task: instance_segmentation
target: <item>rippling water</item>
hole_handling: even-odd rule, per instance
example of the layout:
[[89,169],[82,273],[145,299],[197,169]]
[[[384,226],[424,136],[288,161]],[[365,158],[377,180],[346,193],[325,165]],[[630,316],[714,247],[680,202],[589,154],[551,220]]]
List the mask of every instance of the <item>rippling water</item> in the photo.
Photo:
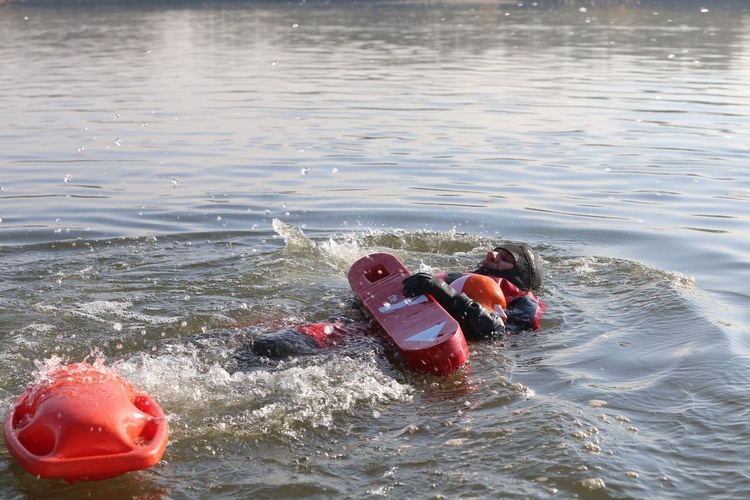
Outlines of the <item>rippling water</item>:
[[[381,497],[739,498],[750,490],[748,455],[750,254],[750,182],[746,163],[750,141],[750,12],[743,2],[621,2],[456,3],[390,2],[63,5],[37,2],[0,7],[0,141],[0,337],[0,385],[5,408],[47,366],[98,355],[155,398],[170,416],[171,439],[163,461],[149,470],[95,483],[44,482],[24,473],[5,451],[0,466],[0,490],[4,497]],[[545,257],[549,278],[540,294],[549,306],[541,331],[472,346],[470,365],[447,379],[406,373],[352,305],[345,272],[357,258],[378,250],[396,254],[413,270],[469,269],[498,241],[525,241]],[[322,354],[274,364],[242,361],[243,343],[280,327],[333,317],[361,325],[362,335]]]

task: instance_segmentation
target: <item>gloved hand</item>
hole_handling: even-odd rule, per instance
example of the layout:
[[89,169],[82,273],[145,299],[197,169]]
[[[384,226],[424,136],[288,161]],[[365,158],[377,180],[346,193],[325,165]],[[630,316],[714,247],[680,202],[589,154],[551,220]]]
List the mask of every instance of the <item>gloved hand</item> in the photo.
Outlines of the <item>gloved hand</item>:
[[431,290],[435,285],[434,281],[438,279],[427,273],[421,272],[403,279],[402,283],[404,286],[404,295],[408,297],[414,297],[431,292]]
[[521,328],[533,328],[534,320],[538,310],[538,303],[532,298],[526,295],[522,295],[510,303],[506,312],[508,317],[507,319],[508,323]]
[[413,297],[424,294],[429,294],[445,308],[447,309],[452,300],[458,293],[449,285],[441,279],[426,273],[418,273],[403,280],[404,288],[404,295],[408,297]]
[[466,310],[465,320],[462,326],[467,339],[478,340],[494,340],[502,337],[506,330],[505,325],[500,317],[486,308],[474,302],[470,308]]

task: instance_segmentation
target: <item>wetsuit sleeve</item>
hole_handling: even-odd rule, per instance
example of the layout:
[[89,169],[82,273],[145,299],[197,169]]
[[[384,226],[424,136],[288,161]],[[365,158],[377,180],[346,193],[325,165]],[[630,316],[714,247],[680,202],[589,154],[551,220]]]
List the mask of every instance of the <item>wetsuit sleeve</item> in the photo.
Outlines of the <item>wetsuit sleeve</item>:
[[282,330],[271,334],[260,336],[252,342],[251,349],[252,353],[257,356],[266,357],[272,359],[281,359],[293,356],[307,355],[315,353],[320,347],[319,342],[314,338],[302,332],[292,329],[287,330]]
[[523,295],[510,302],[506,311],[508,324],[511,324],[523,328],[532,328],[538,309],[538,303],[531,297],[527,295]]
[[446,283],[450,284],[458,279],[462,278],[465,274],[462,272],[458,271],[456,272],[448,272],[444,274],[444,278],[443,278]]
[[505,328],[503,321],[498,315],[477,303],[464,294],[460,294],[444,281],[426,273],[419,273],[404,279],[404,294],[409,297],[427,293],[431,295],[448,313],[458,321],[467,339],[474,340],[485,340],[498,338],[504,334]]

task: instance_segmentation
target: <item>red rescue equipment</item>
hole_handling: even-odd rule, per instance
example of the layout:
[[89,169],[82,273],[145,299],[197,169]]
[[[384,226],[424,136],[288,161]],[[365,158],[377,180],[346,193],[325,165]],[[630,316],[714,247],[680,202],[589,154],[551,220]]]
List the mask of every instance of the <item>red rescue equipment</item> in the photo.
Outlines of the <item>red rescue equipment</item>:
[[402,281],[412,273],[394,256],[383,253],[377,253],[362,258],[353,264],[348,273],[348,280],[353,291],[371,318],[380,326],[399,353],[406,367],[413,372],[449,375],[465,364],[469,356],[468,346],[459,324],[429,294],[411,298],[404,297]]
[[69,482],[81,480],[100,480],[153,466],[161,459],[167,445],[168,431],[166,416],[156,402],[124,380],[113,370],[102,365],[96,366],[84,362],[58,366],[36,383],[29,386],[5,414],[4,438],[11,455],[30,473],[42,478],[59,478]]

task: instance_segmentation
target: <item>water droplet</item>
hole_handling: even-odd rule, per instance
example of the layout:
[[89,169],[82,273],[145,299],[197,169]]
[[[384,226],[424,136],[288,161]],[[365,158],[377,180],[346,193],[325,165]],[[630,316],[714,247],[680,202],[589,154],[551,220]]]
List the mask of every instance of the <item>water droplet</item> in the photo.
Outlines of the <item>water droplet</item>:
[[591,490],[595,490],[602,489],[606,487],[604,480],[600,478],[592,478],[581,481],[583,485]]
[[597,454],[601,452],[601,447],[596,443],[589,441],[583,443],[583,448],[590,452],[590,453]]

